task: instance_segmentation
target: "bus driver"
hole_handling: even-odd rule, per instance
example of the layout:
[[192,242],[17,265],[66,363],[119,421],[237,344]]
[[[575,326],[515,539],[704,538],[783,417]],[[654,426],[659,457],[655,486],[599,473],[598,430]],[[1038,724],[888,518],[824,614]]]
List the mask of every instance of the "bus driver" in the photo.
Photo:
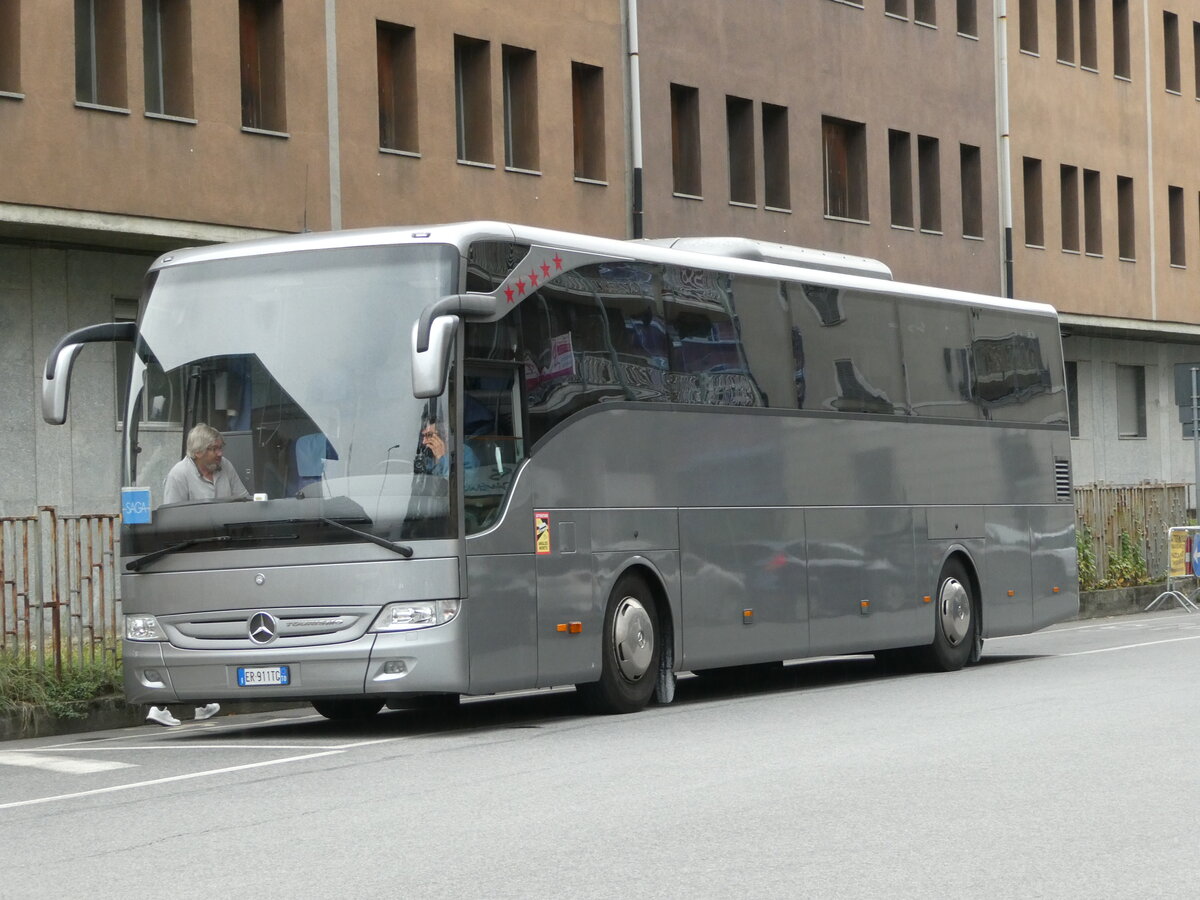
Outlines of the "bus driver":
[[220,432],[208,424],[200,423],[192,428],[187,437],[185,457],[173,466],[166,477],[163,502],[167,504],[187,501],[248,498],[249,494],[232,465],[223,464],[224,441]]

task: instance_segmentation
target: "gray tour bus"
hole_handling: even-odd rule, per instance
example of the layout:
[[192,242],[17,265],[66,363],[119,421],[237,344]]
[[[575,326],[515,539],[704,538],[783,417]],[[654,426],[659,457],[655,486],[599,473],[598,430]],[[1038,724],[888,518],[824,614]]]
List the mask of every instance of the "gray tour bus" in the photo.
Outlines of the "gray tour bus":
[[[67,334],[46,361],[42,413],[49,423],[65,421],[71,364],[86,342],[130,341],[132,362],[124,419],[121,555],[126,694],[131,702],[304,698],[329,718],[372,716],[383,707],[570,684],[595,711],[624,712],[673,698],[676,672],[736,670],[818,655],[874,653],[883,661],[951,671],[979,658],[984,637],[1027,632],[1074,615],[1078,601],[1064,368],[1056,313],[1050,306],[896,283],[885,265],[870,260],[732,238],[620,241],[489,222],[301,235],[171,252],[151,266],[137,322],[96,325]],[[164,503],[164,478],[184,453],[181,438],[197,422],[216,427],[249,498]]]

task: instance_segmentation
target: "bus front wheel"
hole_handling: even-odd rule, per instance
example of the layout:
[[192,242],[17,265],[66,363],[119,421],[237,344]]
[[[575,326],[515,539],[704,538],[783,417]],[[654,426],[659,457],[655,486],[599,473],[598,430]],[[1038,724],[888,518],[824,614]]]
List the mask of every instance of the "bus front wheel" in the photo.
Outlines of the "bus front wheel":
[[588,709],[600,713],[626,713],[638,711],[647,705],[654,692],[659,665],[660,652],[657,613],[654,596],[642,577],[629,573],[620,579],[611,594],[605,612],[602,641],[602,669],[599,681],[577,685],[577,690]]

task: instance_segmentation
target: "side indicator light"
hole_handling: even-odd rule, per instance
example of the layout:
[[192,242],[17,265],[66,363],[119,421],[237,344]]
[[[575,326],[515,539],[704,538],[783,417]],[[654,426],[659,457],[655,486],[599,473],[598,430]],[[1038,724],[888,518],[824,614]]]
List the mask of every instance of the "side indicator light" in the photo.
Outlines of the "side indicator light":
[[574,634],[578,634],[582,633],[583,628],[581,622],[572,622],[568,623],[568,633]]
[[1060,587],[1056,586],[1052,588],[1052,593],[1056,594],[1060,592]]
[[568,631],[568,627],[567,623],[560,623],[556,625],[556,631],[559,632],[565,633]]
[[932,597],[929,595],[925,595],[922,599],[924,603],[928,604],[932,602]]
[[1008,590],[1007,592],[1007,596],[1012,597],[1016,596],[1015,595],[1015,591],[1013,590]]

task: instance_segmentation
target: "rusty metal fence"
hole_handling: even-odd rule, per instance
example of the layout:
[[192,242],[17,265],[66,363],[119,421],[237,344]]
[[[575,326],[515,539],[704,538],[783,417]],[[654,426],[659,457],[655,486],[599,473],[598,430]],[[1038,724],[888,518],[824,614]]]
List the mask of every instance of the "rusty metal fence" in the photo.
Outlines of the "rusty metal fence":
[[1150,577],[1162,576],[1167,572],[1169,560],[1168,528],[1189,523],[1188,484],[1164,484],[1127,486],[1099,484],[1076,487],[1074,493],[1077,521],[1090,531],[1096,562],[1096,574],[1101,579],[1107,575],[1110,557],[1118,551],[1121,533],[1127,533],[1143,554]]
[[64,668],[100,661],[117,653],[120,641],[120,596],[116,567],[118,558],[119,516],[107,514],[60,516],[54,507],[44,506],[33,516],[0,518],[0,652],[61,673]]

